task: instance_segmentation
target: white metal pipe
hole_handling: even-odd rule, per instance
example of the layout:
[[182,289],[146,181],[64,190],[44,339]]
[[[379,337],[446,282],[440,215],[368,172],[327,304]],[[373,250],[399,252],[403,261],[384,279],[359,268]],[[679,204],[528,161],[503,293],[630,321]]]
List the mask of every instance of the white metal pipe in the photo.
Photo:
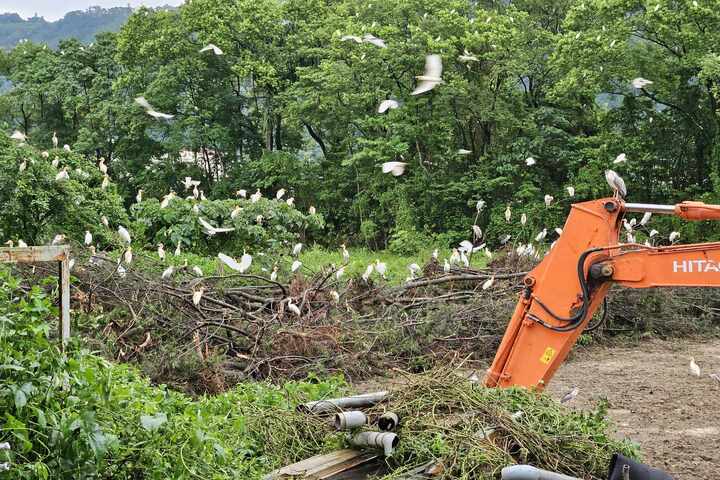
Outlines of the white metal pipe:
[[582,480],[577,478],[541,469],[528,465],[514,465],[503,468],[501,472],[501,479],[504,480]]
[[671,215],[675,214],[675,206],[673,205],[652,204],[638,203],[624,203],[624,210],[627,212],[634,212],[638,213],[647,212],[658,214],[664,214]]

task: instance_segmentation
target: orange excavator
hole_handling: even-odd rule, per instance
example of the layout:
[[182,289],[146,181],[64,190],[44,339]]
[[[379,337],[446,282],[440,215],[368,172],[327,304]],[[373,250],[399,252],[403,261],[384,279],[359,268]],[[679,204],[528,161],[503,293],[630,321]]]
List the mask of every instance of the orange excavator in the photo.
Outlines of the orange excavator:
[[493,362],[486,375],[485,384],[491,387],[519,386],[541,390],[547,385],[604,299],[613,282],[631,288],[681,286],[720,286],[720,242],[654,247],[634,243],[620,244],[619,240],[623,217],[631,212],[675,215],[687,220],[720,220],[720,206],[688,201],[674,205],[626,203],[617,196],[574,204],[559,239],[542,261],[524,277],[522,293]]

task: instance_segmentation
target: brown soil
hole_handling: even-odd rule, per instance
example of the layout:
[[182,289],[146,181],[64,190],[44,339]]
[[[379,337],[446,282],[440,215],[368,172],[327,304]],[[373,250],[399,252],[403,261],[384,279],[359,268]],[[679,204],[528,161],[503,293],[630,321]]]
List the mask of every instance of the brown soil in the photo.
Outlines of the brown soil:
[[[644,341],[633,347],[589,348],[580,351],[560,369],[548,388],[550,394],[558,398],[575,386],[580,387],[580,394],[569,406],[573,408],[593,408],[601,398],[609,402],[609,414],[617,428],[617,435],[640,444],[645,463],[667,471],[677,480],[719,479],[720,456],[720,382],[709,377],[710,372],[720,374],[720,340],[705,342],[673,340],[669,341]],[[691,375],[689,369],[690,357],[694,357],[702,371],[700,379]]]

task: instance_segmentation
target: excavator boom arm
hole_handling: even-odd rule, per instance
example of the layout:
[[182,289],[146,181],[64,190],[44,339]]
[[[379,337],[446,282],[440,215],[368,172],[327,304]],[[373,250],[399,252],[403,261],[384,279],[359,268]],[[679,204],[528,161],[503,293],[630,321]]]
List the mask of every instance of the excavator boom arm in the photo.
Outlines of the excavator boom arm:
[[487,386],[522,386],[542,390],[565,359],[592,316],[604,299],[613,282],[632,288],[679,286],[720,286],[720,243],[681,245],[654,248],[636,244],[618,244],[625,212],[649,212],[675,215],[688,220],[720,219],[720,206],[694,202],[684,202],[676,205],[626,204],[617,198],[607,198],[573,205],[563,230],[555,245],[540,263],[523,279],[524,287],[493,362],[484,380]]

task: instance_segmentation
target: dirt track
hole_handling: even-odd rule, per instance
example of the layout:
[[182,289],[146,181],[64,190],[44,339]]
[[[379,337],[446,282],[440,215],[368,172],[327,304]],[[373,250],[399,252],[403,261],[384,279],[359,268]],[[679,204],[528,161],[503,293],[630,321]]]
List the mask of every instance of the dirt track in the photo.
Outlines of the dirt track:
[[[571,406],[575,408],[590,408],[603,398],[609,400],[611,417],[617,427],[618,436],[630,439],[640,444],[646,463],[668,471],[677,480],[715,480],[720,478],[720,383],[709,377],[710,373],[720,373],[720,339],[706,343],[685,341],[644,341],[635,347],[591,348],[577,352],[560,370],[549,387],[550,393],[558,399],[575,385],[579,386],[580,394]],[[703,371],[700,379],[689,374],[689,363],[692,355]]]

